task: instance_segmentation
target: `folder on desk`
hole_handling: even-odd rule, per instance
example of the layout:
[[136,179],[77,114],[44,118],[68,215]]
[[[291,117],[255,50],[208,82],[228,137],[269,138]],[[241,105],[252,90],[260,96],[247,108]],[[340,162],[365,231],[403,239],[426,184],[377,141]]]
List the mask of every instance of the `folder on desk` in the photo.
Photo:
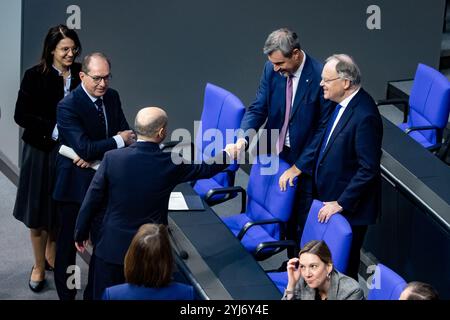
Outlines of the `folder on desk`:
[[180,192],[172,192],[170,196],[169,203],[169,211],[192,211],[205,210],[202,200],[198,195],[184,195]]

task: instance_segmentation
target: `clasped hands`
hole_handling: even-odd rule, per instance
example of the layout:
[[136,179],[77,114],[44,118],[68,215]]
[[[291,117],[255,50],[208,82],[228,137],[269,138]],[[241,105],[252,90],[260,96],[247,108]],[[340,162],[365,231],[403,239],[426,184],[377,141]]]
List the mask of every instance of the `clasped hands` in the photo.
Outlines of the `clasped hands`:
[[[131,130],[126,130],[124,131],[119,131],[116,135],[120,135],[123,140],[125,144],[125,146],[129,146],[130,145],[136,141],[136,137],[135,133]],[[92,165],[91,164],[90,162],[86,161],[78,156],[79,157],[74,158],[73,163],[77,166],[83,168],[88,168]]]

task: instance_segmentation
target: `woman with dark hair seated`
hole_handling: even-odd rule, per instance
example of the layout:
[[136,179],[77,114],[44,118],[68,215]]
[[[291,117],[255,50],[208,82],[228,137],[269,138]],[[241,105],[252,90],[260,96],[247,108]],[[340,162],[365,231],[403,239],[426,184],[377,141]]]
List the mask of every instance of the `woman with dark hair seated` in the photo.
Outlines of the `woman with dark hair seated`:
[[301,250],[299,254],[299,258],[293,258],[289,260],[287,265],[288,279],[288,284],[282,300],[360,300],[364,299],[363,291],[355,280],[339,272],[334,269],[330,250],[324,241],[313,240],[307,243]]
[[194,300],[194,290],[192,286],[172,281],[172,277],[174,262],[171,245],[169,239],[168,231],[166,226],[158,224],[144,224],[139,229],[137,233],[134,237],[126,254],[124,264],[124,271],[126,283],[107,288],[102,296],[103,300]]

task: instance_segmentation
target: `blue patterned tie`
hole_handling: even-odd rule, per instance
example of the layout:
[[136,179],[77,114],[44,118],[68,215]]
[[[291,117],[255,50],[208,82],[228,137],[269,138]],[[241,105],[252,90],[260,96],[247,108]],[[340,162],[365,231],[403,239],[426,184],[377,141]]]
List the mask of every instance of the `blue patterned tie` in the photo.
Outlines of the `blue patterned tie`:
[[105,117],[103,109],[103,102],[101,98],[99,98],[94,102],[97,107],[97,112],[100,122],[103,126],[105,129],[106,137],[108,136],[107,132],[106,123]]

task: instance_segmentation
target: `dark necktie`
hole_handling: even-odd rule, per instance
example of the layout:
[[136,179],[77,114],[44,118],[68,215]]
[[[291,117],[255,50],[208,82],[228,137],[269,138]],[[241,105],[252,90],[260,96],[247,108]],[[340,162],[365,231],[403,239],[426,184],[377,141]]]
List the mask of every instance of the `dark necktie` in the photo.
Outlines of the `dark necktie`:
[[284,121],[279,137],[277,147],[277,154],[279,154],[283,149],[290,118],[291,106],[292,106],[293,86],[292,75],[289,75],[287,79],[286,90],[286,99],[285,116]]
[[335,108],[335,109],[328,123],[325,135],[324,134],[324,138],[322,142],[320,152],[323,153],[327,144],[327,142],[329,139],[332,132],[331,131],[334,123],[342,106],[339,103]]
[[326,147],[328,141],[332,132],[331,131],[331,130],[340,110],[342,106],[339,104],[337,105],[336,105],[335,109],[331,117],[328,122],[327,126],[326,131],[323,137],[320,148],[320,152],[317,160],[315,173],[316,179],[317,182],[317,174],[320,161],[321,161],[322,155]]
[[97,108],[97,114],[101,123],[105,129],[106,137],[108,136],[107,131],[107,129],[105,117],[103,109],[103,102],[101,98],[99,98],[94,102]]

